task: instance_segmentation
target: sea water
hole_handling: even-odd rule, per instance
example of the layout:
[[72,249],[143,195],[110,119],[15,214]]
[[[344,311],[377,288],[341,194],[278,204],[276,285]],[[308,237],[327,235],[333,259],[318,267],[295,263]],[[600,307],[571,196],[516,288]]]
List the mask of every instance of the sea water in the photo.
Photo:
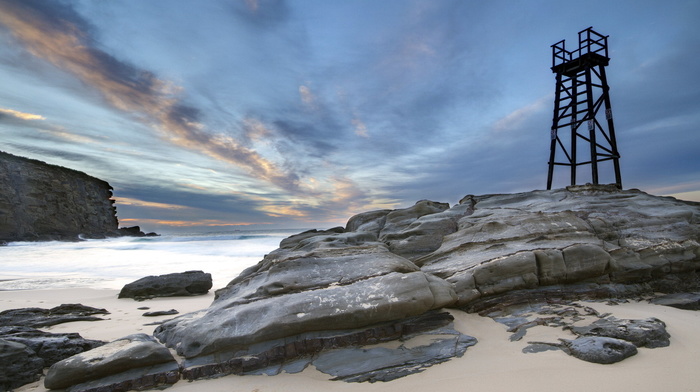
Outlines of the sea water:
[[281,240],[301,230],[271,230],[267,231],[244,231],[183,235],[162,235],[158,237],[124,237],[74,242],[12,242],[5,246],[0,246],[0,290],[76,288],[75,287],[121,289],[125,284],[146,276],[197,270],[211,273],[215,289],[224,286],[246,268],[256,264],[268,253],[278,247]]

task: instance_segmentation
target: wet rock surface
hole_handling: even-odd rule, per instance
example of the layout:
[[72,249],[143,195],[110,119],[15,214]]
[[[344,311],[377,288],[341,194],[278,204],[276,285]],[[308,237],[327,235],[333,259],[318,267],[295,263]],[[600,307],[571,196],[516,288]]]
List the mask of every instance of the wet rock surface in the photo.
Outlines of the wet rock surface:
[[187,271],[182,273],[174,273],[156,276],[149,276],[139,279],[124,286],[118,295],[118,298],[132,298],[136,300],[142,300],[160,297],[185,296],[205,295],[213,286],[211,274],[200,271]]
[[455,298],[454,293],[446,282],[422,272],[411,262],[390,252],[380,242],[364,243],[359,250],[345,238],[328,241],[320,234],[289,244],[290,250],[272,252],[258,265],[244,272],[224,289],[218,291],[214,303],[206,310],[180,316],[164,323],[156,329],[155,336],[170,347],[176,348],[178,353],[188,358],[220,352],[236,351],[256,343],[292,336],[305,332],[345,330],[370,326],[374,324],[416,316],[452,303]]
[[44,367],[44,361],[32,350],[24,344],[0,338],[0,391],[9,391],[25,384],[39,380]]
[[467,348],[477,344],[477,338],[462,334],[450,327],[429,331],[433,338],[428,343],[414,346],[403,344],[396,348],[380,347],[357,347],[338,349],[322,352],[312,363],[319,371],[333,376],[333,380],[340,380],[348,382],[385,382],[409,375],[422,372],[426,368],[446,361],[452,358],[460,357],[466,352]]
[[618,362],[637,354],[637,347],[633,344],[627,341],[608,337],[595,336],[579,337],[574,340],[566,340],[562,341],[562,349],[568,354],[584,361],[602,364],[610,364]]
[[627,341],[638,347],[656,348],[669,346],[670,342],[670,335],[666,330],[666,326],[664,322],[656,318],[649,318],[641,320],[618,319],[611,316],[606,318],[598,320],[587,326],[571,327],[571,331],[575,334],[581,336],[601,336],[615,338]]
[[[476,344],[476,339],[458,332],[452,328],[453,317],[449,313],[432,311],[420,316],[408,318],[397,322],[387,322],[364,328],[306,333],[290,337],[255,344],[224,357],[217,354],[186,359],[183,363],[183,378],[190,380],[226,374],[258,374],[275,375],[281,372],[296,373],[311,365],[339,380],[352,381],[386,381],[419,372],[428,367],[462,355],[468,347]],[[377,345],[394,341],[404,342],[399,347],[389,348]],[[429,342],[416,344],[414,339],[423,339],[427,337]],[[391,358],[383,358],[385,354],[393,354]]]
[[143,316],[148,317],[153,317],[165,315],[175,315],[179,313],[177,310],[173,309],[165,311],[159,311],[145,312],[144,311]]
[[104,341],[85,339],[77,333],[52,333],[39,330],[32,327],[12,326],[10,327],[0,327],[0,339],[20,343],[26,346],[38,355],[37,356],[43,360],[43,366],[48,367],[59,361],[79,353],[104,345]]
[[50,326],[63,323],[77,321],[95,321],[104,320],[94,315],[99,314],[109,314],[108,310],[77,304],[63,304],[50,309],[38,308],[28,308],[12,309],[0,312],[0,326],[24,326],[37,328]]
[[667,306],[688,310],[700,310],[700,293],[696,292],[689,293],[674,293],[657,297],[650,300],[650,303]]
[[532,302],[526,299],[519,303],[504,305],[485,310],[481,314],[507,326],[511,341],[518,341],[524,338],[530,328],[541,326],[556,328],[576,337],[575,339],[565,339],[561,338],[557,341],[530,341],[522,351],[527,354],[559,349],[572,356],[590,362],[605,364],[618,362],[637,353],[637,347],[653,348],[664,347],[670,345],[670,335],[666,330],[664,322],[656,318],[650,318],[638,320],[626,319],[619,319],[608,313],[601,313],[591,307],[572,301],[550,301]]
[[135,334],[114,341],[92,350],[71,357],[56,363],[50,367],[44,380],[44,385],[49,389],[66,389],[70,391],[110,391],[136,389],[152,387],[162,384],[173,384],[179,379],[179,365],[167,348],[159,344],[153,337],[143,334]]
[[32,327],[43,327],[73,321],[92,321],[101,319],[88,315],[108,313],[103,309],[99,309],[77,304],[68,304],[49,309],[34,308],[12,309],[0,313],[0,391],[11,390],[22,385],[38,380],[42,374],[44,368],[64,359],[100,346],[106,342],[85,339],[76,333],[64,333],[56,334],[42,331]]

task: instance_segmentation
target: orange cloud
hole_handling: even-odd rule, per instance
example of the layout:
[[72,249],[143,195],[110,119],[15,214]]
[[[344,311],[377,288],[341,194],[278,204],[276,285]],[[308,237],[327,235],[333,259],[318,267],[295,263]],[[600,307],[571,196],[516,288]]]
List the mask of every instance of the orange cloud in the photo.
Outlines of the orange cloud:
[[180,88],[157,78],[154,74],[121,61],[96,47],[92,39],[82,27],[86,23],[76,14],[51,12],[51,7],[61,6],[50,2],[37,5],[18,2],[7,2],[0,16],[0,23],[5,25],[30,53],[51,63],[57,67],[71,73],[100,92],[108,103],[118,109],[137,115],[139,119],[154,126],[161,131],[166,139],[174,144],[203,153],[215,159],[232,164],[246,171],[251,177],[269,182],[289,191],[298,191],[296,175],[287,173],[272,162],[232,138],[223,138],[206,132],[197,121],[199,113],[197,109],[183,105],[176,95]]
[[126,219],[120,219],[121,223],[127,222],[130,224],[137,224],[141,225],[146,224],[179,227],[195,227],[234,226],[244,226],[264,224],[268,224],[269,223],[249,222],[241,222],[233,223],[225,221],[215,220],[196,220],[192,221],[176,220],[143,219],[128,218]]
[[40,115],[22,112],[10,109],[0,108],[0,113],[3,113],[14,117],[19,119],[26,120],[45,120],[46,118]]
[[119,197],[114,197],[115,200],[118,206],[121,205],[126,205],[138,207],[158,208],[163,209],[184,209],[189,208],[184,206],[173,204],[150,202],[145,201],[131,198]]
[[307,216],[307,213],[298,209],[293,206],[288,206],[276,204],[270,204],[258,208],[259,211],[263,212],[267,215],[273,217],[289,217],[302,218]]

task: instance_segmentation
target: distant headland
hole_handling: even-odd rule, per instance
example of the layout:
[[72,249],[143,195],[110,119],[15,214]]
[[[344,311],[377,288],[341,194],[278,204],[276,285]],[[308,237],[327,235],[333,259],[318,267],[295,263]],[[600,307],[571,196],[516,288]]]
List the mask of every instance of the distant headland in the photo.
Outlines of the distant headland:
[[78,171],[40,161],[17,156],[0,151],[0,241],[76,240],[80,238],[101,238],[128,235],[146,235],[137,227],[119,228],[111,185],[107,182]]

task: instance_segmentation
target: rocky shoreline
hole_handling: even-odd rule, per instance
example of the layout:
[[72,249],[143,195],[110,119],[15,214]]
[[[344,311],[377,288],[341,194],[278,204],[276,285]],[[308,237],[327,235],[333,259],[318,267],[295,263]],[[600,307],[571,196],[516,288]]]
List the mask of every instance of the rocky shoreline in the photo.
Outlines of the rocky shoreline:
[[[610,300],[651,299],[662,293],[692,292],[700,289],[700,205],[609,186],[580,186],[557,190],[505,195],[467,196],[455,206],[424,200],[407,209],[374,211],[353,216],[345,227],[300,233],[283,240],[279,247],[217,292],[210,307],[161,322],[152,333],[162,344],[175,350],[180,358],[169,359],[166,374],[159,376],[148,373],[151,365],[134,362],[125,374],[90,380],[70,390],[113,390],[142,382],[169,383],[180,378],[191,380],[229,375],[294,373],[311,366],[346,381],[385,381],[419,372],[432,365],[460,356],[478,340],[455,330],[441,311],[445,308],[477,313],[503,323],[520,339],[533,327],[550,326],[567,329],[571,337],[553,341],[532,340],[530,352],[554,349],[587,361],[610,364],[637,353],[638,342],[626,335],[614,334],[614,330],[643,330],[662,338],[668,335],[663,319],[620,319],[591,312],[575,304],[582,299]],[[381,344],[417,340],[425,343],[395,346],[390,351]],[[127,343],[117,343],[109,356],[129,355],[117,348]],[[686,296],[679,300],[690,307],[696,300]],[[446,346],[459,348],[444,355]],[[154,340],[137,338],[150,346]],[[392,357],[403,358],[397,362],[385,362]],[[176,364],[178,377],[171,374]]]

